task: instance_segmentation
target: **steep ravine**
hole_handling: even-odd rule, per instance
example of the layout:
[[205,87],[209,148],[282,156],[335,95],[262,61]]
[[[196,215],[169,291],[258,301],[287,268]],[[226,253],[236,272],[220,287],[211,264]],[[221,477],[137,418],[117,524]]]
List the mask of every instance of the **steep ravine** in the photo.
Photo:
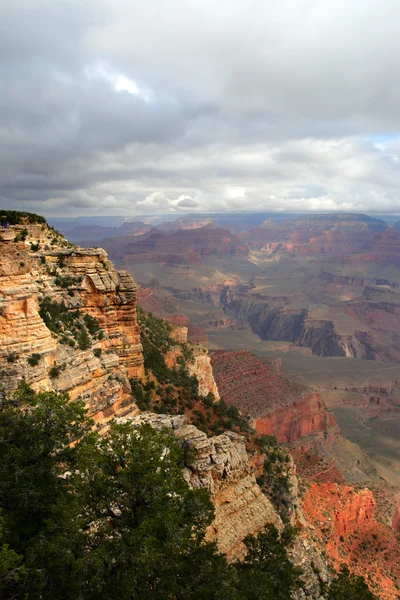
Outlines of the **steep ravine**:
[[357,330],[352,335],[340,335],[335,332],[333,321],[327,320],[320,320],[309,318],[307,309],[286,309],[275,299],[259,299],[245,296],[235,295],[234,291],[227,287],[221,293],[220,300],[222,308],[226,316],[236,319],[240,323],[249,324],[253,332],[260,336],[261,340],[274,341],[284,341],[289,342],[297,346],[310,348],[315,355],[326,357],[351,357],[360,359],[373,360],[391,361],[394,357],[383,349],[377,349],[369,334]]

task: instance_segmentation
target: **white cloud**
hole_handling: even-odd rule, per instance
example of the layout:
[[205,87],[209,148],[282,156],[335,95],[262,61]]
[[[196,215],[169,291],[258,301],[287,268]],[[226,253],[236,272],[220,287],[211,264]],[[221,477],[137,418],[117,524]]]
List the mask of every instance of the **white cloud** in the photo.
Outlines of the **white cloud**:
[[0,195],[3,205],[56,213],[112,213],[135,214],[146,211],[257,210],[312,210],[400,211],[400,92],[399,65],[400,3],[396,0],[301,0],[221,0],[217,3],[210,0],[149,0],[145,3],[120,0],[53,2],[46,0],[24,0],[0,5],[0,73],[3,81],[0,102]]

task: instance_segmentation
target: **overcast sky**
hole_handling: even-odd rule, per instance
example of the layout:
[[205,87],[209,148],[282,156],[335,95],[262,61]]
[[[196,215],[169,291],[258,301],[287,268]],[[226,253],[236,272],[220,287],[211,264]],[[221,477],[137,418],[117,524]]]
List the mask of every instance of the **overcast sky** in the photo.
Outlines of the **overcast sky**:
[[146,212],[237,210],[400,212],[400,1],[392,0],[3,0],[0,5],[0,203],[3,207],[31,210],[49,215],[142,214]]

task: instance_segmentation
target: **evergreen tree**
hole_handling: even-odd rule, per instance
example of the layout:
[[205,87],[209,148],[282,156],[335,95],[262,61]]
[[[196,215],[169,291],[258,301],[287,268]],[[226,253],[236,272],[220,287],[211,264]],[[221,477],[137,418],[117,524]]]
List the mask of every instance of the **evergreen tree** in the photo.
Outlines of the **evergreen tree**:
[[300,587],[300,578],[301,570],[294,566],[288,559],[286,547],[293,540],[294,530],[290,527],[286,528],[281,535],[273,524],[267,524],[262,532],[256,536],[248,536],[244,541],[247,548],[247,554],[242,564],[237,565],[240,576],[239,583],[239,588],[246,600],[258,600],[262,599],[287,600],[291,598],[294,590]]
[[337,576],[333,581],[329,589],[328,600],[379,600],[369,589],[365,581],[362,577],[351,574],[347,566],[343,564]]

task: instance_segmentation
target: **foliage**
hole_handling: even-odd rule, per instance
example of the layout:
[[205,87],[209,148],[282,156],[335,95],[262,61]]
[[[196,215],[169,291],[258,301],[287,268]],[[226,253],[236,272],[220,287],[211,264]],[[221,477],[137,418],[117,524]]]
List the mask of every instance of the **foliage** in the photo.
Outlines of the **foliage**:
[[[184,343],[179,344],[170,337],[173,329],[170,323],[140,309],[138,309],[138,320],[141,330],[141,340],[143,347],[144,363],[148,374],[153,376],[161,386],[157,389],[153,390],[142,385],[140,381],[131,380],[132,393],[140,409],[173,414],[186,413],[194,425],[208,434],[220,434],[229,429],[236,430],[246,434],[250,429],[246,420],[241,417],[237,408],[233,406],[228,406],[222,399],[216,404],[214,396],[210,394],[206,397],[200,397],[198,390],[198,381],[196,377],[188,374],[187,366],[194,358],[192,345]],[[174,346],[179,346],[182,354],[177,360],[177,368],[168,369],[163,356]]]
[[24,224],[26,221],[31,224],[37,223],[38,224],[46,224],[46,221],[44,217],[33,213],[20,211],[8,210],[0,209],[0,213],[1,217],[5,216],[7,221],[10,225]]
[[[2,509],[0,521],[0,597],[5,600],[28,598],[32,600],[87,600],[151,600],[290,600],[301,584],[301,571],[290,563],[287,551],[296,533],[289,525],[280,534],[271,523],[257,536],[248,536],[245,540],[247,555],[242,563],[229,565],[213,544],[205,541],[206,528],[213,519],[213,508],[206,490],[190,490],[183,476],[184,451],[168,433],[157,432],[148,425],[136,429],[130,424],[112,424],[103,438],[93,431],[82,402],[69,402],[67,395],[50,392],[36,394],[23,380],[13,397],[4,397],[0,406],[0,505]],[[362,578],[351,575],[344,566],[326,594],[329,600],[375,600]],[[154,385],[148,384],[148,391],[154,391]]]
[[100,348],[95,348],[93,351],[94,355],[96,358],[100,358],[100,357],[102,353],[102,349]]
[[3,543],[4,537],[4,531],[3,520],[0,516],[0,597],[2,594],[2,590],[7,589],[12,590],[12,589],[21,577],[25,575],[25,571],[21,566],[22,557],[17,554],[14,550],[10,549],[9,544]]
[[241,575],[239,582],[239,588],[246,600],[258,600],[262,598],[278,600],[286,600],[292,597],[292,591],[300,587],[300,581],[301,569],[293,566],[288,557],[286,549],[293,539],[293,529],[286,529],[281,535],[273,524],[267,524],[262,532],[256,536],[248,536],[244,541],[247,548],[247,554],[243,562],[236,567]]
[[65,363],[58,365],[57,363],[53,363],[55,364],[49,369],[49,377],[53,379],[54,379],[58,378],[62,371],[64,371],[66,367]]
[[17,233],[17,234],[14,239],[14,242],[24,242],[26,238],[28,235],[28,231],[25,227],[24,229]]
[[82,328],[78,333],[76,339],[80,350],[86,350],[90,348],[91,346],[91,340],[86,330],[87,329]]
[[289,468],[290,456],[285,450],[277,445],[276,437],[263,435],[257,438],[257,443],[261,451],[265,456],[263,467],[263,473],[257,480],[264,493],[268,496],[285,523],[289,520],[292,497],[291,499],[290,477]]
[[205,542],[205,531],[213,516],[213,507],[205,490],[190,490],[182,475],[183,452],[172,438],[147,426],[134,430],[130,424],[112,424],[106,437],[101,438],[91,430],[81,403],[69,403],[66,395],[51,393],[33,394],[26,384],[0,410],[0,457],[3,467],[0,473],[0,504],[3,508],[4,530],[0,543],[0,593],[2,598],[28,598],[32,600],[62,598],[66,600],[109,600],[117,598],[121,600],[194,600],[204,598],[212,600],[240,600],[235,590],[234,571],[217,552],[214,544]]
[[88,330],[92,335],[97,334],[98,339],[101,333],[97,319],[88,315],[82,316],[78,309],[72,310],[68,308],[64,301],[58,302],[52,301],[49,297],[45,297],[40,304],[39,313],[49,330],[56,334],[61,336],[60,343],[69,345],[74,348],[75,342],[81,350],[85,350],[91,347],[92,343]]
[[147,313],[139,308],[137,314],[137,318],[141,333],[141,340],[143,347],[144,366],[146,370],[151,370],[160,382],[168,380],[170,375],[169,370],[165,364],[164,355],[172,346],[170,335],[172,329],[172,325],[166,321],[152,315],[152,313]]
[[8,363],[13,363],[17,361],[19,357],[19,355],[15,352],[10,352],[6,357]]
[[35,243],[31,242],[30,249],[32,252],[36,252],[39,251],[40,247],[40,243],[39,242]]
[[[59,254],[57,260],[57,264],[60,269],[61,267],[61,269],[65,267],[65,255],[61,254]],[[54,240],[57,241],[54,237],[51,243],[55,243]]]
[[33,367],[36,366],[39,362],[41,358],[41,355],[37,353],[34,353],[28,357],[28,364]]
[[328,600],[379,600],[369,589],[363,577],[357,576],[351,573],[346,565],[342,565],[337,577],[332,581],[328,595]]
[[93,336],[97,334],[100,330],[99,321],[95,318],[88,314],[84,314],[84,322],[87,328],[89,333]]
[[55,280],[55,285],[64,289],[67,289],[73,286],[78,286],[81,282],[81,278],[77,277],[68,276],[56,275]]

